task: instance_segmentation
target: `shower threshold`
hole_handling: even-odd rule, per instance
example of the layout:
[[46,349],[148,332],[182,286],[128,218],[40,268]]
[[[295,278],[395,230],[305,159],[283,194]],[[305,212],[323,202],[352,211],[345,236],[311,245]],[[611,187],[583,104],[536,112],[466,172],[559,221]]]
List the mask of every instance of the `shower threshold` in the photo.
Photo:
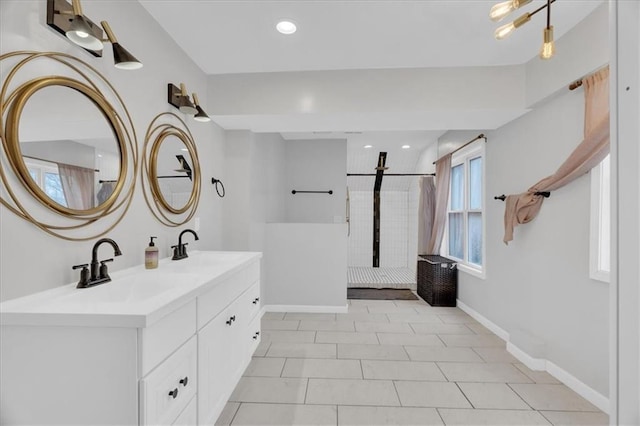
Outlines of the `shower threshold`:
[[348,267],[348,288],[383,288],[406,289],[416,290],[416,283],[415,272],[408,268],[404,268],[382,267],[378,268],[370,267]]

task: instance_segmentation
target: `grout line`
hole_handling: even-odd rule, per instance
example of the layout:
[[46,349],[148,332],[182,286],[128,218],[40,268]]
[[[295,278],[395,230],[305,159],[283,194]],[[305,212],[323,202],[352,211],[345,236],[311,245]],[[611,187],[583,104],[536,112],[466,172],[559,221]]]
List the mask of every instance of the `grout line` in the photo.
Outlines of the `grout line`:
[[446,380],[448,382],[450,382],[447,376],[441,368],[438,361],[434,362],[434,363],[440,372]]
[[303,404],[307,405],[306,404],[307,397],[308,391],[310,378],[306,378],[306,384],[305,391],[305,395]]
[[[234,420],[238,413],[242,404],[244,403],[240,402],[233,415],[229,423],[229,425],[232,425]],[[227,403],[228,405],[228,402]]]
[[469,403],[474,410],[476,408],[467,396],[459,385],[458,382],[454,382],[457,388],[458,388],[465,398]]
[[442,416],[439,410],[441,409],[439,408],[435,408],[435,409],[443,424],[443,425],[447,425],[446,424],[443,417]]
[[362,359],[358,359],[359,364],[360,364],[362,380],[365,380],[363,368],[362,363]]
[[435,334],[436,337],[443,343],[444,347],[448,347],[446,343],[441,337],[439,334]]
[[286,365],[288,361],[288,358],[285,357],[284,359],[285,361],[283,363],[280,373],[279,377],[281,378],[284,376],[282,376]]
[[538,411],[529,404],[515,389],[513,389],[509,383],[505,383],[512,391],[513,392],[529,407],[533,410],[536,411]]
[[398,392],[396,384],[396,380],[391,380],[394,387],[395,392],[398,399],[399,405],[401,407],[403,407],[403,405]]

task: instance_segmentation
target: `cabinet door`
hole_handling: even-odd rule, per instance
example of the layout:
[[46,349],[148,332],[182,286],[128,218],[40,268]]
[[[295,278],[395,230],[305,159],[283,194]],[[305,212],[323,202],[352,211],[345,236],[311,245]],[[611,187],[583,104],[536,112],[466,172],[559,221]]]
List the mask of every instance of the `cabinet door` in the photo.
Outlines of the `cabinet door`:
[[238,327],[242,317],[237,314],[238,304],[234,303],[218,315],[198,332],[198,424],[213,424],[227,401],[235,386],[235,377],[237,369],[238,357],[237,353]]

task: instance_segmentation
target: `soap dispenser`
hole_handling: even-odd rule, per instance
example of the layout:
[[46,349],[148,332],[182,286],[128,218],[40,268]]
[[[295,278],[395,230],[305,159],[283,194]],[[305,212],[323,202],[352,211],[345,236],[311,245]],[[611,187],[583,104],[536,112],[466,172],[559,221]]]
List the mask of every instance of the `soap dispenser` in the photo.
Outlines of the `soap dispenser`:
[[149,246],[145,250],[145,269],[154,269],[158,267],[158,249],[159,248],[155,247],[154,239],[158,237],[151,237],[150,238]]

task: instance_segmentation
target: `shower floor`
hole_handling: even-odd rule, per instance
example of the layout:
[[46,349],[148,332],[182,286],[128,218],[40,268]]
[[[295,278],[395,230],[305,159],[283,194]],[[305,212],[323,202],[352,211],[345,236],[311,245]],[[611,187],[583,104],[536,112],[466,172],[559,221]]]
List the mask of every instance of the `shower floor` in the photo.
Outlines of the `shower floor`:
[[361,288],[365,287],[376,288],[395,288],[416,290],[416,282],[415,273],[409,268],[388,268],[383,267],[379,268],[367,267],[348,267],[348,288]]

